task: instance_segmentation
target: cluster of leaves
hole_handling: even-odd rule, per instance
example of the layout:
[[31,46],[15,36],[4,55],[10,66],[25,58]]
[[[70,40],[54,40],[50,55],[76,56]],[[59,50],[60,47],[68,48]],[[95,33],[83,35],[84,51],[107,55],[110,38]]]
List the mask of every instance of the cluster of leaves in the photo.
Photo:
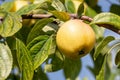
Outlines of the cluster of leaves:
[[[6,2],[1,5],[0,13],[0,17],[2,17],[2,19],[0,23],[0,33],[1,37],[0,44],[0,80],[3,80],[7,78],[15,78],[15,77],[22,80],[33,80],[31,79],[37,80],[39,79],[48,80],[48,78],[45,73],[46,72],[52,72],[57,71],[63,69],[66,79],[75,80],[79,73],[80,73],[81,67],[81,60],[72,60],[65,57],[58,49],[56,45],[55,39],[56,33],[59,28],[60,24],[70,19],[70,17],[68,13],[75,13],[75,8],[73,3],[72,0],[46,0],[42,1],[37,4],[32,4],[32,3],[28,5],[23,7],[17,11],[15,12],[10,12],[11,8],[12,8],[13,2]],[[105,29],[97,26],[100,25],[106,25],[104,24],[110,25],[116,29],[120,29],[120,16],[116,15],[112,13],[105,13],[97,14],[93,9],[88,6],[84,8],[85,3],[81,1],[81,3],[76,14],[80,17],[83,14],[88,16],[93,17],[93,21],[90,24],[93,28],[96,34],[96,44],[94,48],[90,53],[94,63],[94,68],[88,67],[93,73],[95,75],[96,79],[97,80],[109,80],[112,78],[109,76],[113,75],[110,67],[109,64],[111,61],[107,59],[109,59],[109,54],[113,49],[117,48],[115,52],[117,53],[115,60],[116,66],[117,64],[119,69],[120,65],[120,58],[119,60],[120,52],[120,44],[119,40],[116,42],[115,38],[111,36],[109,36],[105,38],[103,36],[104,30]],[[24,20],[21,24],[22,16],[22,15],[27,14],[50,14],[54,15],[49,18],[39,19],[32,19]],[[113,40],[117,43],[115,43],[110,46],[107,45]],[[15,69],[17,69],[18,74],[14,73]],[[43,65],[44,67],[41,66]],[[107,74],[105,73],[108,72]]]

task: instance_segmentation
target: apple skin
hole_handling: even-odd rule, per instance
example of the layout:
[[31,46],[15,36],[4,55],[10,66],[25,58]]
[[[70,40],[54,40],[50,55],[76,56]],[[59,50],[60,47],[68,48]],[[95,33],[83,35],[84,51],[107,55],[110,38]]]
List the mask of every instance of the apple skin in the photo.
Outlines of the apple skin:
[[87,24],[80,20],[76,19],[72,20],[69,20],[62,25],[57,32],[56,37],[56,43],[59,50],[67,57],[73,59],[77,59],[84,56],[90,52],[93,48],[95,44],[96,38],[95,39],[95,34],[92,28]]

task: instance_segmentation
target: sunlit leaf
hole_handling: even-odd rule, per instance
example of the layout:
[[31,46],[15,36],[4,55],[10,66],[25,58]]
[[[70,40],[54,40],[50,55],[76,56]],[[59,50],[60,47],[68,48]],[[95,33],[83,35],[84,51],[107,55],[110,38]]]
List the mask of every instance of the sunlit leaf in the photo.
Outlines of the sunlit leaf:
[[81,66],[81,61],[80,60],[76,60],[66,59],[64,63],[64,67],[63,68],[65,76],[67,80],[75,80],[78,76],[79,72],[80,74]]
[[33,27],[29,34],[28,33],[27,43],[28,43],[33,40],[33,39],[41,34],[45,34],[44,33],[42,30],[43,27],[54,20],[47,18],[44,19],[42,19],[37,22],[36,23]]
[[33,12],[31,11],[39,7],[40,7],[41,4],[30,4],[25,6],[24,6],[17,11],[16,13],[20,15],[27,14],[31,12]]
[[32,40],[27,46],[28,50],[29,50],[32,57],[36,57],[35,56],[43,46],[45,42],[46,42],[49,37],[50,36],[45,35],[41,35],[37,37]]
[[84,2],[82,2],[79,6],[78,8],[77,15],[80,17],[84,11]]
[[49,56],[49,54],[50,56],[53,51],[53,49],[54,49],[52,44],[53,40],[53,36],[50,36],[46,41],[42,47],[40,50],[39,48],[39,50],[33,59],[34,65],[34,69],[38,68]]
[[22,75],[21,79],[24,80],[32,80],[34,71],[33,68],[33,66],[32,59],[28,50],[24,44],[23,43],[23,42],[18,39],[16,39],[16,50],[17,60],[20,68],[20,72],[21,70]]
[[57,11],[65,11],[65,8],[62,2],[59,1],[61,0],[53,0],[52,5]]
[[10,73],[12,68],[13,60],[12,56],[11,51],[8,46],[7,44],[1,43],[0,44],[0,80],[4,80],[8,77]]
[[113,27],[117,29],[120,29],[120,16],[117,15],[112,13],[107,12],[105,13],[101,13],[95,16],[93,19],[92,23],[99,25],[106,25],[107,27],[107,25],[111,27]]
[[102,41],[101,40],[103,37],[105,29],[96,25],[92,24],[91,26],[93,29],[95,33],[96,37],[96,42]]
[[18,15],[14,13],[10,13],[10,15],[13,21],[13,27],[12,25],[11,30],[9,34],[10,35],[12,36],[13,35],[17,32],[22,28],[22,23],[21,22],[22,18]]
[[55,10],[54,6],[52,6],[53,1],[50,0],[46,0],[46,3],[44,0],[44,2],[40,7],[40,9],[43,9],[47,11]]
[[12,36],[13,35],[18,31],[20,30],[22,26],[21,22],[22,18],[18,15],[17,14],[4,11],[0,11],[0,17],[4,18],[3,19],[3,20],[0,24],[0,35],[4,37]]
[[95,50],[94,57],[95,60],[97,57],[105,47],[106,45],[107,47],[108,43],[114,40],[114,37],[110,36],[109,36],[105,38],[97,45],[97,46]]
[[73,0],[65,0],[65,4],[66,8],[69,13],[75,13],[76,12],[74,4],[72,1]]
[[2,12],[1,10],[0,15],[3,19],[3,22],[0,23],[0,29],[1,27],[0,32],[1,32],[0,35],[4,37],[10,36],[9,35],[9,34],[11,30],[11,29],[13,26],[13,21],[11,17],[7,12],[3,11]]
[[11,10],[13,6],[13,2],[4,2],[1,4],[1,8],[2,8],[7,11],[10,11]]
[[59,19],[63,21],[66,21],[70,19],[70,17],[68,13],[64,12],[55,11],[51,11],[52,14]]
[[85,15],[91,17],[92,18],[97,15],[96,11],[91,8],[90,7],[86,5],[87,7],[85,9]]
[[[104,32],[104,28],[100,27],[96,26],[98,25],[91,24],[92,27],[95,32],[97,41],[99,41],[99,38],[100,40],[103,36]],[[85,10],[84,14],[87,16],[91,17],[92,18],[97,15],[96,11],[91,8],[88,6],[84,8],[86,9]]]

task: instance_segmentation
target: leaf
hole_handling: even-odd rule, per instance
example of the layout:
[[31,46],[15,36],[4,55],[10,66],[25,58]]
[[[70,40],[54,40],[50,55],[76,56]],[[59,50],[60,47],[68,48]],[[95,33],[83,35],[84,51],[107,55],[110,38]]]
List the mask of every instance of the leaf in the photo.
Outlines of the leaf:
[[12,56],[11,51],[8,46],[6,43],[6,45],[2,43],[0,43],[0,80],[5,80],[9,75],[12,69],[13,60]]
[[84,2],[83,2],[79,5],[77,13],[78,17],[80,17],[84,11]]
[[120,49],[117,53],[117,54],[115,58],[115,63],[119,69],[120,67]]
[[93,25],[90,25],[93,29],[95,33],[96,37],[97,42],[96,40],[97,44],[100,40],[101,42],[101,40],[103,37],[105,29],[101,27],[96,26],[98,25],[91,24]]
[[114,13],[120,16],[120,9],[119,11],[120,7],[119,9],[120,5],[114,4],[112,4],[110,8],[110,12]]
[[52,43],[53,43],[53,36],[51,35],[46,41],[42,47],[40,50],[39,48],[39,50],[33,59],[34,63],[34,70],[40,66],[49,56],[49,54],[50,56],[53,51],[51,50],[54,50]]
[[86,8],[85,9],[85,14],[83,14],[92,18],[97,15],[96,11],[91,8],[90,7],[86,5],[88,7]]
[[99,75],[100,71],[102,68],[105,58],[106,55],[102,55],[102,54],[103,53],[99,54],[97,58],[96,59],[95,61],[94,59],[94,66],[95,64],[94,68],[92,68],[88,66],[89,70],[96,76],[97,75]]
[[1,8],[5,10],[6,11],[10,11],[11,10],[13,6],[13,2],[9,2],[11,1],[7,2],[3,2],[1,5]]
[[39,7],[41,7],[39,6],[43,3],[39,4],[31,4],[24,6],[17,11],[16,13],[20,15],[27,14],[31,12],[35,9]]
[[14,35],[15,33],[21,29],[22,25],[20,21],[21,20],[22,20],[20,16],[14,13],[12,13],[4,11],[0,11],[0,17],[4,18],[3,19],[3,20],[0,24],[0,34],[2,37],[6,37]]
[[45,72],[54,72],[59,70],[63,68],[64,61],[64,57],[62,53],[61,54],[57,48],[56,51],[54,55],[50,64],[46,64],[45,67]]
[[44,18],[46,19],[42,19],[36,22],[36,23],[33,27],[29,34],[28,33],[27,43],[28,43],[33,40],[33,39],[41,34],[45,34],[44,33],[42,30],[43,27],[49,23],[53,21],[53,20],[49,18]]
[[67,80],[75,80],[78,76],[80,72],[81,68],[81,61],[80,60],[76,60],[66,59],[64,63],[64,67],[63,68],[65,76]]
[[32,57],[36,57],[35,56],[43,46],[45,42],[46,42],[49,37],[50,36],[45,35],[41,35],[37,37],[32,40],[27,46],[28,50],[29,50]]
[[[47,11],[51,11],[56,9],[52,6],[52,2],[54,1],[48,0],[47,1],[43,1],[45,2],[40,6],[40,9],[46,10]],[[45,13],[46,13],[46,12],[45,11]]]
[[33,67],[32,59],[28,50],[24,44],[23,42],[16,38],[16,51],[17,59],[20,69],[20,70],[22,74],[21,79],[24,80],[32,80],[34,72]]
[[33,79],[36,80],[49,80],[47,74],[45,74],[45,73],[40,66],[39,68],[38,68],[35,70]]
[[13,21],[13,27],[12,27],[10,32],[9,35],[11,35],[11,36],[15,34],[17,32],[22,28],[22,23],[21,22],[22,18],[18,15],[14,13],[10,13],[10,15]]
[[[113,77],[109,77],[113,74],[111,70],[112,68],[111,69],[112,59],[111,60],[112,56],[111,54],[107,54],[106,59],[105,67],[104,74],[104,80],[111,80],[109,79]],[[113,78],[112,80],[114,80]]]
[[63,21],[66,21],[70,19],[70,17],[68,13],[64,12],[55,11],[51,11],[52,14],[57,18]]
[[104,38],[97,46],[95,50],[94,56],[94,60],[96,60],[97,57],[105,47],[108,43],[114,40],[115,38],[111,36],[107,36],[109,37]]
[[99,25],[111,25],[109,26],[113,27],[117,29],[120,29],[120,16],[117,15],[112,13],[107,12],[105,13],[101,13],[95,16],[93,19],[92,23]]
[[71,1],[73,0],[65,0],[65,6],[68,12],[71,13],[75,13],[75,7],[73,2]]
[[62,2],[59,1],[61,0],[53,0],[52,5],[57,11],[66,11],[64,6]]
[[[96,80],[104,80],[105,71],[104,73],[105,69],[106,57],[104,55],[104,60],[102,61],[101,68],[99,71],[99,74],[96,75]],[[97,68],[97,67],[96,66],[96,68]]]

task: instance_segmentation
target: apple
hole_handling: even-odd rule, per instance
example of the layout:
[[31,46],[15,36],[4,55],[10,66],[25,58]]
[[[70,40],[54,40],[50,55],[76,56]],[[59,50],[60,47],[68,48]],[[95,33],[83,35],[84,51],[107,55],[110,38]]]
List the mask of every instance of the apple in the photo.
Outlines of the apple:
[[73,59],[77,59],[84,56],[90,52],[93,48],[96,40],[94,31],[93,30],[89,25],[85,23],[82,20],[76,19],[72,20],[68,20],[67,22],[63,23],[61,27],[58,30],[56,36],[56,43],[59,50],[67,57]]

